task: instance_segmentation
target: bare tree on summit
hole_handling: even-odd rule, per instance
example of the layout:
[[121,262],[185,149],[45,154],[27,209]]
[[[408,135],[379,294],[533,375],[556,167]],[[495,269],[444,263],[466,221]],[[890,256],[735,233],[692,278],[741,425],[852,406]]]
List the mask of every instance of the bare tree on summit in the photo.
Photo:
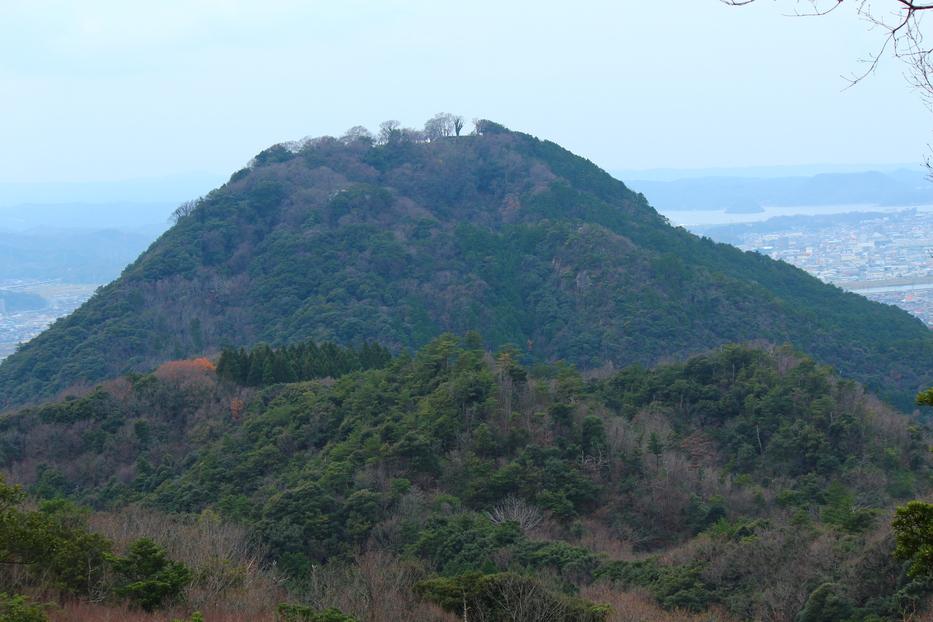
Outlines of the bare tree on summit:
[[424,128],[424,132],[426,140],[436,140],[443,137],[451,136],[455,131],[455,116],[449,113],[438,113],[426,122]]
[[173,212],[170,218],[172,222],[176,224],[181,220],[194,212],[200,204],[201,199],[199,199],[182,202]]
[[[878,49],[863,59],[867,66],[866,70],[849,77],[849,81],[854,85],[874,71],[885,52],[890,51],[910,67],[910,82],[922,92],[928,106],[933,107],[933,47],[924,40],[923,19],[927,11],[933,11],[933,1],[929,0],[795,0],[792,14],[800,16],[822,16],[850,6],[860,16],[883,34],[883,41]],[[752,4],[760,0],[720,0],[729,6],[744,6]],[[801,10],[799,6],[805,4],[808,8]]]
[[379,142],[384,144],[389,142],[400,133],[400,123],[396,120],[387,120],[380,124]]
[[358,141],[364,141],[368,143],[372,143],[375,140],[372,134],[366,127],[357,125],[350,128],[345,133],[340,139],[344,143],[349,144]]

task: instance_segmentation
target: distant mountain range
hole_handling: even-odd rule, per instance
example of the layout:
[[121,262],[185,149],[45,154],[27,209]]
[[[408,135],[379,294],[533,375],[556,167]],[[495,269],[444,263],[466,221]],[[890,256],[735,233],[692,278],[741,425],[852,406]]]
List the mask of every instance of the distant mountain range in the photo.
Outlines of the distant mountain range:
[[142,229],[160,233],[168,227],[171,213],[181,201],[176,202],[140,203],[117,202],[109,203],[100,202],[78,203],[29,203],[0,207],[0,231],[39,233],[48,230],[59,233],[64,230],[82,231],[110,229],[115,230],[133,231]]
[[933,203],[933,185],[923,170],[902,169],[888,172],[827,173],[809,176],[767,177],[722,176],[708,177],[690,177],[672,180],[662,179],[623,179],[631,188],[646,195],[655,207],[662,211],[689,210],[725,210],[750,212],[761,206],[805,206],[869,204],[887,206],[906,206]]
[[184,200],[201,195],[222,181],[222,176],[200,173],[191,173],[170,176],[110,181],[80,182],[0,182],[0,228],[7,228],[2,222],[4,208],[26,204],[89,204],[93,205],[106,204],[176,204]]
[[691,231],[699,235],[707,236],[717,241],[740,246],[744,241],[748,234],[766,234],[804,228],[812,229],[823,228],[834,228],[857,224],[867,220],[882,218],[896,219],[909,217],[917,213],[915,209],[906,209],[900,211],[886,212],[860,211],[828,214],[779,216],[760,221],[710,225],[695,225],[690,227]]
[[0,289],[0,314],[39,310],[45,307],[48,303],[41,296],[28,292],[8,291]]
[[107,283],[119,276],[120,272],[151,244],[163,230],[160,226],[130,230],[35,229],[24,232],[0,231],[0,280],[31,279],[54,279],[74,283]]

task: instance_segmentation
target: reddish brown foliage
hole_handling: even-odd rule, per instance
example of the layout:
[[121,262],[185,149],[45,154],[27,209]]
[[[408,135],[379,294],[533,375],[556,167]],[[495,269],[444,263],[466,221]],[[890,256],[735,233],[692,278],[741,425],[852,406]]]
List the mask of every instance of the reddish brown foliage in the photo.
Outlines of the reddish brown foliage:
[[239,420],[245,408],[245,403],[242,399],[238,398],[233,398],[230,403],[230,409],[231,415],[234,420]]
[[187,386],[212,383],[216,370],[214,365],[208,358],[195,358],[197,359],[171,361],[160,365],[153,374],[161,380]]

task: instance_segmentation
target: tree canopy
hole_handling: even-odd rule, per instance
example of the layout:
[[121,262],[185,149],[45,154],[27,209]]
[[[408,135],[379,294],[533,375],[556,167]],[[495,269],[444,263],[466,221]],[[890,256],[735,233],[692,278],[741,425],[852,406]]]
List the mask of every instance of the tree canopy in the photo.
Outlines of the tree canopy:
[[[314,593],[327,575],[346,593],[363,572],[399,573],[399,608],[436,607],[460,617],[464,607],[496,618],[503,598],[562,613],[558,620],[599,620],[607,611],[598,604],[637,590],[659,611],[724,608],[737,619],[761,619],[768,610],[792,619],[805,607],[812,620],[837,609],[858,620],[895,619],[895,612],[930,593],[924,574],[903,572],[925,545],[923,533],[899,544],[905,561],[893,558],[889,524],[896,504],[929,494],[929,434],[923,422],[889,410],[856,384],[786,347],[725,346],[702,355],[652,368],[632,366],[586,379],[570,365],[524,362],[515,346],[486,353],[481,336],[444,334],[414,353],[402,353],[369,369],[352,366],[324,377],[244,386],[217,366],[183,361],[103,385],[84,397],[27,409],[0,420],[0,469],[32,474],[25,489],[50,504],[40,511],[61,517],[61,496],[101,509],[142,505],[175,516],[216,516],[248,527],[293,595]],[[145,540],[111,562],[106,541],[101,546],[100,561],[121,581],[113,596],[152,608],[186,574]],[[288,614],[318,616],[330,606],[365,620],[362,604],[336,599],[289,600]],[[23,491],[2,489],[12,506],[21,503]],[[82,574],[63,582],[84,591]],[[781,586],[778,592],[759,593],[765,583]]]

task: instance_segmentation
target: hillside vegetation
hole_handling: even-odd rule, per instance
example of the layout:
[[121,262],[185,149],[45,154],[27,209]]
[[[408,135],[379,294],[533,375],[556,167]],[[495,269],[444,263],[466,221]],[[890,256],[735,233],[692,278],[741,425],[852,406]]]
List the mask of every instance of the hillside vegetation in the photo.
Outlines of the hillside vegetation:
[[[442,334],[415,354],[373,359],[373,369],[345,369],[336,376],[286,383],[218,373],[210,360],[175,361],[151,373],[108,382],[83,397],[23,410],[0,420],[0,468],[39,499],[67,498],[124,517],[151,511],[177,524],[237,524],[255,539],[258,564],[242,570],[251,582],[223,584],[211,598],[177,604],[181,613],[240,598],[249,585],[277,585],[265,614],[279,601],[296,621],[331,607],[359,620],[391,620],[399,612],[422,606],[422,620],[458,619],[465,605],[479,619],[500,619],[503,602],[522,602],[523,620],[692,620],[774,620],[899,620],[905,612],[925,610],[931,586],[894,559],[890,520],[895,504],[931,491],[928,429],[868,396],[859,385],[784,347],[725,346],[699,356],[649,369],[637,365],[587,378],[566,364],[522,366],[515,347],[488,354],[478,334],[460,338]],[[323,357],[332,362],[379,349],[344,350],[316,343],[278,351],[282,368]],[[167,552],[185,550],[176,530],[150,529]],[[236,351],[236,357],[276,357],[274,350]],[[30,594],[36,583],[23,580],[12,586]]]
[[670,225],[641,197],[591,163],[555,145],[484,121],[474,135],[417,140],[403,130],[390,131],[379,143],[360,132],[268,148],[223,186],[178,211],[178,222],[122,274],[72,315],[61,320],[0,364],[0,407],[26,403],[127,373],[148,371],[164,361],[264,342],[280,346],[314,338],[348,345],[377,341],[395,352],[425,344],[443,331],[481,330],[491,349],[509,343],[518,347],[522,361],[565,360],[583,369],[653,363],[698,352],[726,343],[759,340],[791,344],[907,409],[917,391],[933,382],[933,336],[922,323],[901,310],[874,303],[825,284],[791,266],[703,239]]

